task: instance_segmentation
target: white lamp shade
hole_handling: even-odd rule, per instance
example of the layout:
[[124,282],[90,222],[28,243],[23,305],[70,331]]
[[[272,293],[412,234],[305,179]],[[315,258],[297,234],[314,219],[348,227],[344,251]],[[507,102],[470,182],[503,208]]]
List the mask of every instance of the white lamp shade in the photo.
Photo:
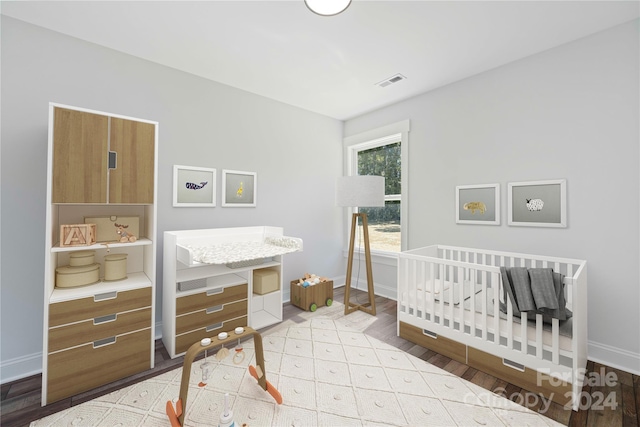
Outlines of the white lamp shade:
[[305,0],[305,3],[310,10],[315,13],[319,15],[326,16],[331,16],[336,15],[344,11],[350,4],[352,0]]
[[357,175],[351,176],[339,177],[336,182],[336,206],[343,207],[384,207],[385,185],[385,178],[381,176]]

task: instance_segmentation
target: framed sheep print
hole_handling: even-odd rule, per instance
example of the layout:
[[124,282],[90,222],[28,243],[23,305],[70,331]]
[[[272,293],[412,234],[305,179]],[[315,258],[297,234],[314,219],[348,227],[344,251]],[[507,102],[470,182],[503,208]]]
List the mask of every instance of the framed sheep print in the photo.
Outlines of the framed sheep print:
[[223,170],[222,175],[222,207],[255,207],[257,199],[257,174],[253,172],[248,172],[229,170]]
[[469,224],[500,225],[500,184],[482,184],[480,185],[465,185],[456,187],[456,223],[461,224]]
[[174,165],[173,207],[216,207],[216,169],[188,166]]
[[557,227],[562,228],[567,226],[566,205],[566,179],[554,180],[508,183],[508,225],[538,227]]

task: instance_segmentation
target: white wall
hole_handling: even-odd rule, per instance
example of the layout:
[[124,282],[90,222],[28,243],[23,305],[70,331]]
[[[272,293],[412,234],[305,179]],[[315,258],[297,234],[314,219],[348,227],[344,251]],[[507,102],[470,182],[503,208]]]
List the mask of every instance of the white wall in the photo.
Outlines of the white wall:
[[[588,261],[589,358],[640,374],[640,286],[639,282],[640,236],[639,79],[640,75],[638,25],[636,21],[609,30],[515,62],[345,122],[345,137],[390,123],[410,119],[409,249],[437,243],[584,259]],[[512,227],[506,223],[507,182],[566,178],[568,195],[568,225],[567,229]],[[455,225],[455,185],[501,183],[502,221],[500,226]]]
[[[283,226],[286,234],[304,239],[304,252],[285,256],[284,285],[307,272],[333,277],[344,274],[342,225],[343,212],[334,206],[334,181],[342,172],[342,122],[258,96],[2,16],[1,183],[1,330],[0,370],[2,382],[39,371],[41,366],[44,259],[45,205],[48,105],[49,101],[159,121],[158,269],[157,320],[161,321],[162,257],[162,233],[167,230],[259,225]],[[218,168],[218,203],[216,208],[172,208],[172,169],[174,164]],[[258,208],[221,208],[221,169],[252,171],[258,174]]]

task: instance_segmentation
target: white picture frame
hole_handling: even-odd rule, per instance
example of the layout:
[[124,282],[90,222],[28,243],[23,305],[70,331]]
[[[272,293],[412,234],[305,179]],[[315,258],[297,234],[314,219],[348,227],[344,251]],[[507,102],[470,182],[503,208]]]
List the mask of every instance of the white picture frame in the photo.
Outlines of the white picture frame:
[[174,183],[173,192],[173,207],[216,207],[216,169],[190,166],[174,165],[173,172],[173,179]]
[[567,228],[567,192],[565,179],[550,180],[521,182],[514,182],[508,183],[508,225],[513,226],[540,227]]
[[463,185],[456,186],[456,224],[462,224],[489,225],[500,225],[500,184],[495,183],[491,184]]
[[257,207],[257,173],[244,171],[230,170],[222,170],[222,207]]

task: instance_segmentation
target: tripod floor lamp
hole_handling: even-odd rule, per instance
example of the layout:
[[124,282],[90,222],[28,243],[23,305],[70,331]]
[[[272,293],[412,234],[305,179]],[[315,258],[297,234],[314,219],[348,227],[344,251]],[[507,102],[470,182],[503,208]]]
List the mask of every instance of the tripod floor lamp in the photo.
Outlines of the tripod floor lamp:
[[[376,315],[374,288],[369,240],[367,214],[358,212],[352,214],[347,269],[345,281],[345,315],[358,310],[374,315]],[[385,180],[383,176],[357,175],[341,177],[336,181],[336,205],[340,207],[384,207]],[[362,220],[367,280],[368,302],[363,304],[350,302],[351,278],[355,245],[356,231],[358,219]]]

